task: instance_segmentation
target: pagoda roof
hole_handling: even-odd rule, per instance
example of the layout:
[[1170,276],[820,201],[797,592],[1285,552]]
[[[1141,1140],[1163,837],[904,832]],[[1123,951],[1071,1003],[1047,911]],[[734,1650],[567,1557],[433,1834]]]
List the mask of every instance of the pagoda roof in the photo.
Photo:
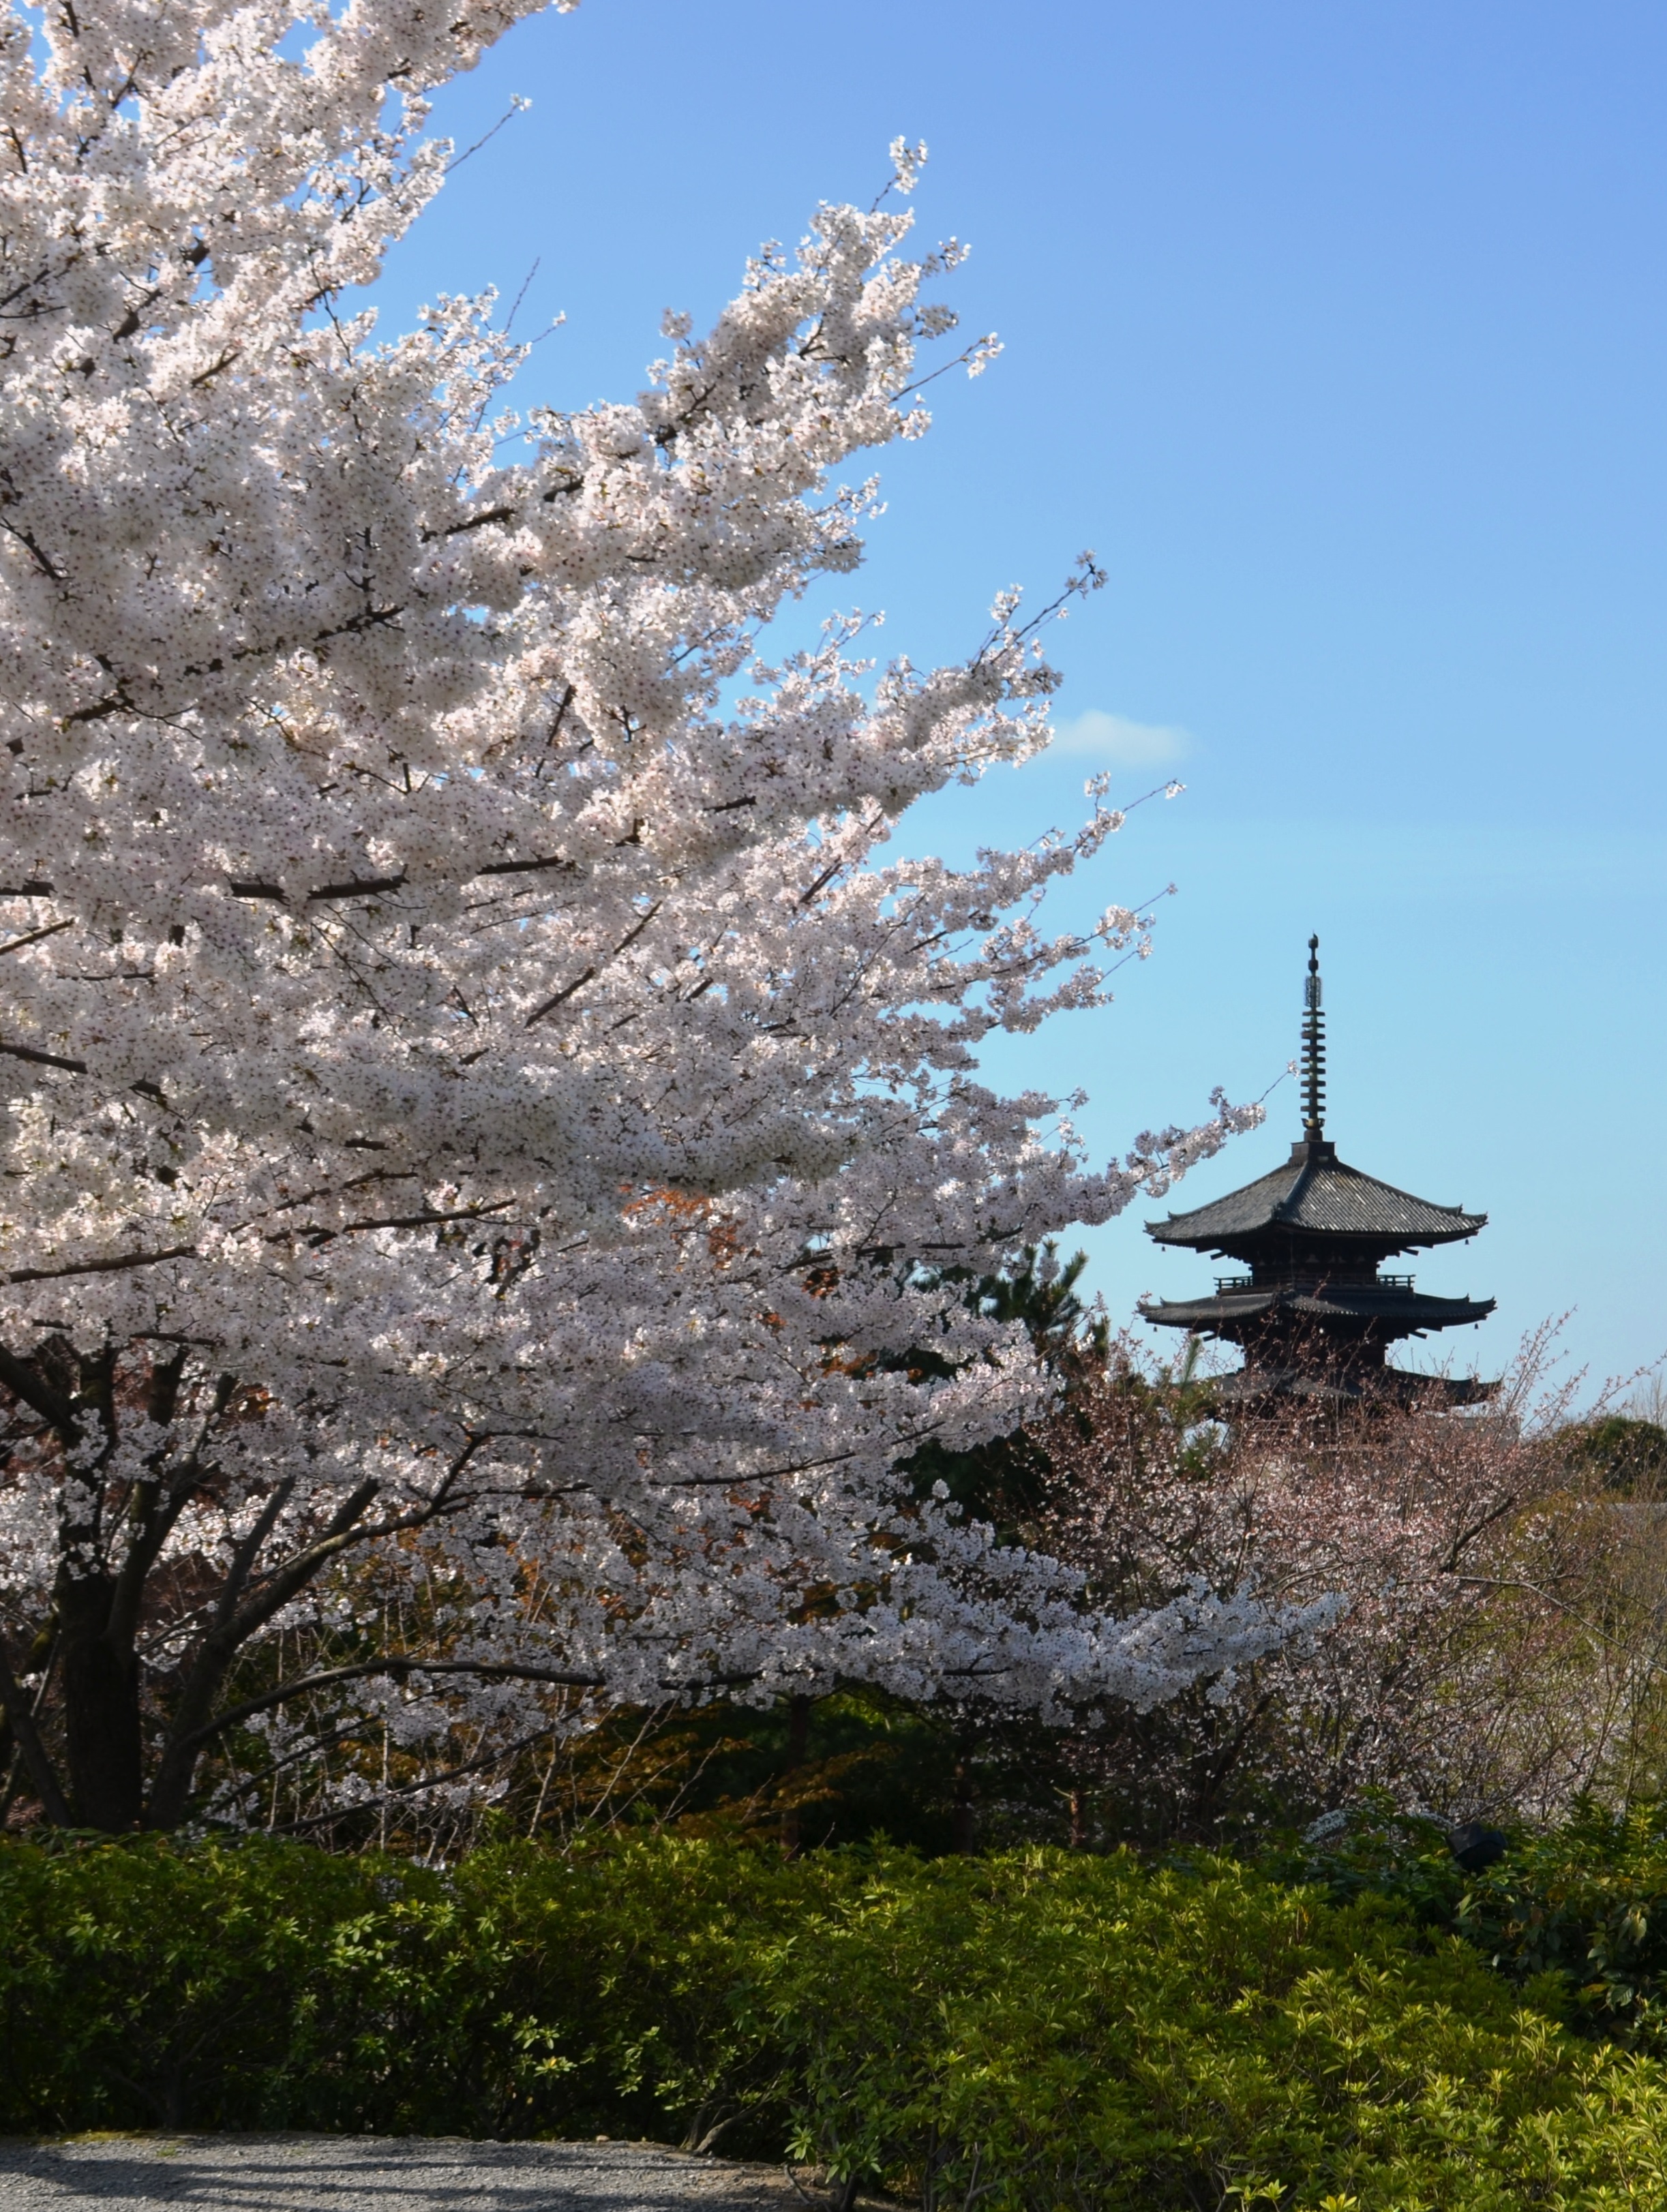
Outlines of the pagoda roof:
[[1247,1186],[1204,1206],[1145,1224],[1147,1232],[1157,1243],[1201,1249],[1228,1249],[1270,1232],[1286,1231],[1302,1237],[1363,1242],[1398,1250],[1467,1239],[1485,1225],[1488,1217],[1427,1201],[1355,1170],[1337,1158],[1334,1145],[1320,1138],[1298,1140],[1287,1162]]
[[1289,1368],[1274,1370],[1257,1367],[1238,1370],[1211,1381],[1208,1386],[1213,1404],[1221,1411],[1271,1409],[1284,1400],[1334,1406],[1394,1404],[1409,1411],[1437,1412],[1488,1403],[1502,1388],[1500,1381],[1415,1373],[1390,1367],[1362,1370]]
[[1287,1316],[1299,1322],[1371,1324],[1396,1336],[1481,1322],[1494,1310],[1495,1300],[1441,1297],[1416,1291],[1407,1283],[1380,1282],[1309,1285],[1249,1285],[1219,1291],[1216,1296],[1182,1301],[1142,1300],[1138,1307],[1143,1319],[1154,1324],[1213,1333],[1258,1326]]

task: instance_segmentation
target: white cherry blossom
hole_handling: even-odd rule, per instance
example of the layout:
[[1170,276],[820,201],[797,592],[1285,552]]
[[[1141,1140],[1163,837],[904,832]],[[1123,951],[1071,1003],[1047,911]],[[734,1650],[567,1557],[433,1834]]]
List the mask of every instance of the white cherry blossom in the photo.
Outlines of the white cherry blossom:
[[[1083,1612],[1076,1576],[914,1498],[897,1466],[916,1446],[1008,1429],[1046,1395],[1020,1331],[970,1311],[958,1285],[1070,1221],[1099,1222],[1216,1147],[1254,1109],[1141,1136],[1122,1164],[1092,1165],[1043,1095],[1002,1097],[979,1078],[979,1044],[1103,998],[1103,957],[1142,945],[1146,918],[1114,906],[1092,939],[1043,933],[1037,903],[1120,823],[1101,801],[1080,830],[959,870],[887,849],[911,800],[1041,746],[1053,677],[1013,594],[962,665],[868,668],[858,620],[770,659],[768,626],[817,576],[851,572],[874,494],[853,459],[924,426],[917,349],[954,320],[922,294],[961,251],[907,258],[905,194],[923,149],[896,146],[897,190],[870,210],[822,206],[795,251],[765,250],[709,334],[669,318],[666,353],[634,401],[515,422],[506,391],[525,351],[495,326],[493,299],[442,299],[398,337],[344,307],[441,183],[449,149],[424,138],[425,94],[473,61],[536,2],[49,0],[41,23],[10,7],[0,65],[1,625],[0,1065],[9,1073],[0,1193],[0,1382],[11,1398],[0,1516],[1,1678],[18,1787],[53,1820],[172,1825],[197,1806],[253,1818],[255,1769],[363,1709],[423,1760],[419,1782],[469,1788],[515,1744],[622,1701],[778,1693],[857,1676],[925,1697],[947,1685],[1044,1711],[1106,1694],[1150,1701],[1279,1634],[1253,1601],[1210,1595],[1122,1625]],[[350,1760],[332,1784],[349,1799],[374,1785]]]

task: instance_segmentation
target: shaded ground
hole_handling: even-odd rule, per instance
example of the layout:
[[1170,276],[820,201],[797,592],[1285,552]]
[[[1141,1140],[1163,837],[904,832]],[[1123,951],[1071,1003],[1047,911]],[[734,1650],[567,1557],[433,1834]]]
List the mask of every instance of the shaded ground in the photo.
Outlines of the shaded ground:
[[806,2212],[806,2199],[794,2193],[779,2168],[728,2165],[652,2145],[618,2142],[532,2144],[413,2138],[156,2136],[40,2143],[0,2141],[0,2205],[5,2212],[145,2212],[160,2206],[198,2207],[201,2212]]

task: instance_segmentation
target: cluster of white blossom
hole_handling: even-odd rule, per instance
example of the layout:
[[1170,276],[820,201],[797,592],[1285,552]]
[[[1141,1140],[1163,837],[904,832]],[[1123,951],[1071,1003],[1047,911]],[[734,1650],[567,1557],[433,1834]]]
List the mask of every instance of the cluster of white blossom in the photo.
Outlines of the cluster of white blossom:
[[[980,1040],[1102,997],[1101,953],[1141,942],[1142,915],[1113,908],[1092,938],[1043,935],[1035,904],[1118,825],[1102,801],[1080,832],[960,870],[879,854],[911,799],[1043,744],[1051,674],[1012,599],[964,665],[868,669],[851,624],[770,665],[760,634],[813,577],[853,568],[873,487],[837,481],[852,454],[920,431],[916,349],[953,322],[920,292],[958,252],[904,258],[907,213],[822,207],[797,252],[766,250],[707,337],[668,318],[669,351],[635,402],[520,422],[502,409],[521,351],[493,326],[493,300],[445,300],[392,343],[342,307],[439,185],[448,149],[423,139],[424,99],[538,1],[49,0],[42,24],[9,7],[0,84],[0,761],[7,785],[0,856],[0,1378],[15,1402],[0,1510],[8,1723],[38,1796],[106,1824],[181,1815],[201,1751],[306,1692],[237,1673],[259,1640],[310,1621],[330,1685],[530,1726],[552,1689],[632,1700],[865,1677],[923,1695],[948,1679],[1043,1709],[1083,1692],[1150,1699],[1278,1632],[1251,1603],[1199,1601],[1121,1626],[1083,1614],[1074,1576],[911,1498],[894,1470],[915,1447],[1008,1429],[1041,1399],[1023,1332],[979,1318],[959,1285],[1067,1222],[1104,1220],[1250,1118],[1221,1103],[1203,1128],[1149,1134],[1110,1170],[1043,1136],[1054,1102],[998,1097],[976,1077]],[[399,1571],[430,1577],[430,1643],[380,1668],[355,1590]]]

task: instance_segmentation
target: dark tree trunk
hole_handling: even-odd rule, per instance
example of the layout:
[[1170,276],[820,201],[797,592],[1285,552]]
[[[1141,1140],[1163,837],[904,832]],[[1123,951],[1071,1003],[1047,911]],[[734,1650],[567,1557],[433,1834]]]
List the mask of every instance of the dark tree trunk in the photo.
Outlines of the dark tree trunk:
[[77,1825],[118,1833],[140,1826],[143,1810],[143,1754],[137,1659],[131,1648],[119,1648],[111,1632],[113,1585],[106,1577],[64,1575],[59,1581],[58,1602],[61,1680],[70,1808]]
[[[807,1757],[812,1699],[796,1695],[787,1701],[788,1723],[787,1757],[783,1774],[784,1782],[806,1764]],[[802,1846],[802,1826],[800,1808],[794,1804],[785,1813],[781,1839],[786,1856],[797,1857]]]
[[953,1796],[951,1826],[952,1851],[971,1855],[978,1850],[977,1814],[970,1741],[963,1740],[953,1773]]

